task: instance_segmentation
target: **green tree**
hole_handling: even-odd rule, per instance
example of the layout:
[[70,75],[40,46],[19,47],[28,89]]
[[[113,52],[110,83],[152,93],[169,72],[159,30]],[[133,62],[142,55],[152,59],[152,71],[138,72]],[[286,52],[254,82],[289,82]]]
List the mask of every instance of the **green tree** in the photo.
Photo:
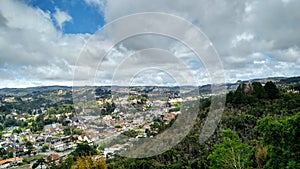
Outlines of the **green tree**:
[[12,158],[13,156],[13,152],[9,151],[8,153],[7,151],[6,158]]
[[49,148],[49,146],[47,145],[43,145],[41,150],[43,151],[41,152],[46,152]]
[[71,153],[74,157],[76,159],[78,157],[92,155],[96,155],[97,153],[97,151],[95,147],[94,146],[90,146],[86,143],[82,143],[84,144],[78,144],[76,149]]
[[260,82],[254,82],[252,83],[253,89],[253,94],[256,98],[261,99],[263,99],[267,97],[267,96],[266,92],[264,88],[261,84]]
[[16,128],[13,130],[13,134],[14,133],[20,134],[22,132],[21,128]]
[[45,159],[41,157],[41,158],[38,159],[32,166],[33,169],[38,168],[36,167],[41,166],[41,169],[42,169],[42,167],[45,163]]
[[25,145],[28,150],[27,154],[30,155],[33,150],[33,144],[29,141],[28,140],[25,144]]
[[275,84],[271,81],[269,81],[265,84],[264,88],[269,99],[275,99],[279,98],[279,90]]
[[134,139],[137,135],[138,136],[139,133],[137,131],[133,130],[129,130],[122,133],[124,134],[124,135],[128,137],[133,137]]
[[227,130],[223,130],[222,133],[223,142],[214,146],[214,150],[213,151],[208,157],[208,158],[210,162],[210,168],[213,169],[218,169],[222,168],[231,169],[242,169],[251,168],[252,163],[250,159],[252,155],[253,154],[251,149],[238,138],[237,134],[229,129]]
[[245,91],[246,85],[244,84],[240,84],[236,90],[234,94],[233,103],[238,104],[242,104],[247,102],[247,99]]
[[234,93],[235,92],[231,91],[226,95],[226,103],[232,103],[234,98]]
[[289,169],[300,168],[300,125],[299,127],[300,121],[300,112],[293,116],[289,116],[277,119],[268,116],[258,121],[258,127],[257,127],[259,131],[262,135],[262,140],[263,144],[267,145],[267,162],[264,168],[273,169],[284,169],[282,168]]
[[298,83],[298,84],[294,86],[294,90],[300,91],[300,83]]

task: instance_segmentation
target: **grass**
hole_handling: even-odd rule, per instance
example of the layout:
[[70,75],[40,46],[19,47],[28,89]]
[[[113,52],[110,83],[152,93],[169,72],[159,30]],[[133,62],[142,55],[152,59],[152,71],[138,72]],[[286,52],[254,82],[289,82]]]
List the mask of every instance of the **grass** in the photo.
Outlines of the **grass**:
[[39,159],[45,157],[42,155],[36,155],[34,156],[24,157],[23,161],[23,165],[28,164]]

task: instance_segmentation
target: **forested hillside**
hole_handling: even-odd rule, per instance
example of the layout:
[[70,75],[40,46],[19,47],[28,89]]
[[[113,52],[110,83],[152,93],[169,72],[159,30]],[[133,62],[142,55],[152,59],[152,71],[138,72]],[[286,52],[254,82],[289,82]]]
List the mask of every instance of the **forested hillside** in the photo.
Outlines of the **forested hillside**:
[[106,160],[108,168],[122,168],[126,169],[135,168],[212,168],[233,168],[265,168],[280,169],[285,168],[293,169],[300,168],[300,95],[298,90],[287,90],[279,88],[272,82],[268,82],[263,86],[258,82],[247,84],[243,84],[238,87],[236,91],[230,91],[227,95],[226,107],[221,121],[213,135],[203,144],[199,144],[199,134],[204,121],[209,109],[210,101],[208,100],[200,104],[201,110],[198,115],[197,122],[193,129],[183,141],[175,147],[164,153],[150,158],[138,159],[133,159],[115,156],[115,158]]

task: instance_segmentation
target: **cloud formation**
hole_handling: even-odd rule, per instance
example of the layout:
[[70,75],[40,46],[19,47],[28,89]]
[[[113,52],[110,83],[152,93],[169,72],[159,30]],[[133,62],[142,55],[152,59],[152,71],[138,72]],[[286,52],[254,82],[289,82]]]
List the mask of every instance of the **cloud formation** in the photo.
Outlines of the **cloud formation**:
[[57,24],[61,30],[63,28],[63,24],[66,22],[68,22],[72,20],[72,17],[66,12],[59,10],[61,9],[55,8],[56,11],[53,15]]
[[[63,34],[62,30],[57,30],[51,17],[50,12],[45,12],[37,8],[32,7],[19,1],[1,1],[0,4],[0,49],[1,53],[0,60],[0,64],[1,74],[6,73],[12,78],[4,78],[1,83],[0,87],[19,87],[54,84],[61,84],[72,81],[72,73],[76,60],[75,60],[86,40],[91,35],[81,34]],[[61,24],[69,18],[62,19],[58,15]]]
[[[245,79],[249,78],[271,76],[288,76],[299,75],[299,55],[300,35],[298,31],[300,28],[300,23],[296,21],[300,20],[300,11],[296,8],[300,6],[300,1],[294,0],[284,1],[286,0],[271,0],[259,1],[255,0],[237,1],[214,0],[210,1],[203,0],[177,1],[170,0],[162,1],[157,0],[151,1],[143,1],[125,0],[117,1],[107,0],[104,12],[106,21],[109,22],[120,17],[138,12],[149,12],[151,11],[171,13],[184,18],[188,20],[201,28],[206,35],[210,38],[220,55],[227,73],[228,79],[233,81],[239,78]],[[163,25],[170,29],[174,29],[174,25]],[[131,45],[124,47],[132,48]],[[259,68],[256,63],[260,63]],[[283,65],[289,65],[288,68]]]
[[[165,12],[184,18],[199,27],[210,39],[218,52],[223,63],[228,81],[270,76],[290,76],[299,75],[300,69],[300,36],[298,32],[300,28],[300,13],[298,9],[300,1],[296,0],[266,0],[262,1],[256,0],[235,1],[215,0],[197,0],[181,1],[167,0],[163,1],[159,0],[150,1],[146,0],[137,1],[133,0],[85,0],[86,4],[97,8],[104,16],[106,24],[120,17],[139,12]],[[23,1],[10,0],[12,1],[0,1],[0,76],[2,80],[0,87],[22,87],[26,86],[60,84],[72,85],[73,72],[76,65],[77,58],[85,44],[92,35],[88,34],[65,34],[62,26],[68,22],[72,22],[73,16],[57,8],[55,12],[44,11],[37,7],[33,7]],[[189,65],[190,69],[199,80],[201,84],[209,82],[209,78],[201,62],[195,60],[192,51],[172,38],[154,35],[148,35],[129,38],[121,42],[114,47],[104,61],[105,66],[99,69],[97,77],[101,78],[101,83],[110,82],[110,72],[105,71],[104,67],[116,67],[123,59],[139,50],[147,48],[158,48],[170,51]],[[104,46],[110,46],[110,39],[106,40],[91,47],[91,52],[100,52]],[[111,33],[116,33],[139,26],[133,23],[127,23],[127,27],[117,28]],[[91,58],[87,56],[85,62],[92,65],[100,63],[98,57]],[[176,25],[161,25],[161,29],[176,31]],[[123,70],[121,75],[126,79],[130,79],[132,75]],[[82,74],[82,81],[90,75]],[[159,56],[154,58],[158,61],[165,56]],[[158,23],[153,20],[148,23],[154,25]],[[162,80],[156,79],[160,82],[165,82]],[[191,33],[190,38],[194,38]],[[90,69],[86,67],[82,69]]]

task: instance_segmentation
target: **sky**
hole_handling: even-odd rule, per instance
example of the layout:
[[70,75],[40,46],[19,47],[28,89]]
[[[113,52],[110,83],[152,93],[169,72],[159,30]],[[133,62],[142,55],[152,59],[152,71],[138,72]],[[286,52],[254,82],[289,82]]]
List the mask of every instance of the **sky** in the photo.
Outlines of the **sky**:
[[[300,76],[300,21],[299,0],[229,0],[191,0],[187,1],[171,0],[71,0],[1,0],[0,7],[0,88],[11,87],[22,87],[52,85],[105,85],[113,84],[122,85],[127,84],[162,85],[183,84],[178,78],[200,85],[211,83],[210,73],[202,61],[189,47],[174,39],[160,35],[144,35],[128,37],[117,43],[113,43],[118,35],[141,26],[134,20],[115,26],[111,26],[105,37],[100,33],[112,22],[132,14],[148,12],[161,12],[182,18],[191,23],[202,31],[210,41],[219,56],[226,82],[233,82],[255,78],[278,76]],[[176,24],[166,24],[156,21],[162,18],[145,19],[144,23],[157,28],[180,34],[189,34],[191,39],[197,40],[189,30],[182,32]],[[109,48],[110,50],[104,58],[101,57],[104,50]]]

